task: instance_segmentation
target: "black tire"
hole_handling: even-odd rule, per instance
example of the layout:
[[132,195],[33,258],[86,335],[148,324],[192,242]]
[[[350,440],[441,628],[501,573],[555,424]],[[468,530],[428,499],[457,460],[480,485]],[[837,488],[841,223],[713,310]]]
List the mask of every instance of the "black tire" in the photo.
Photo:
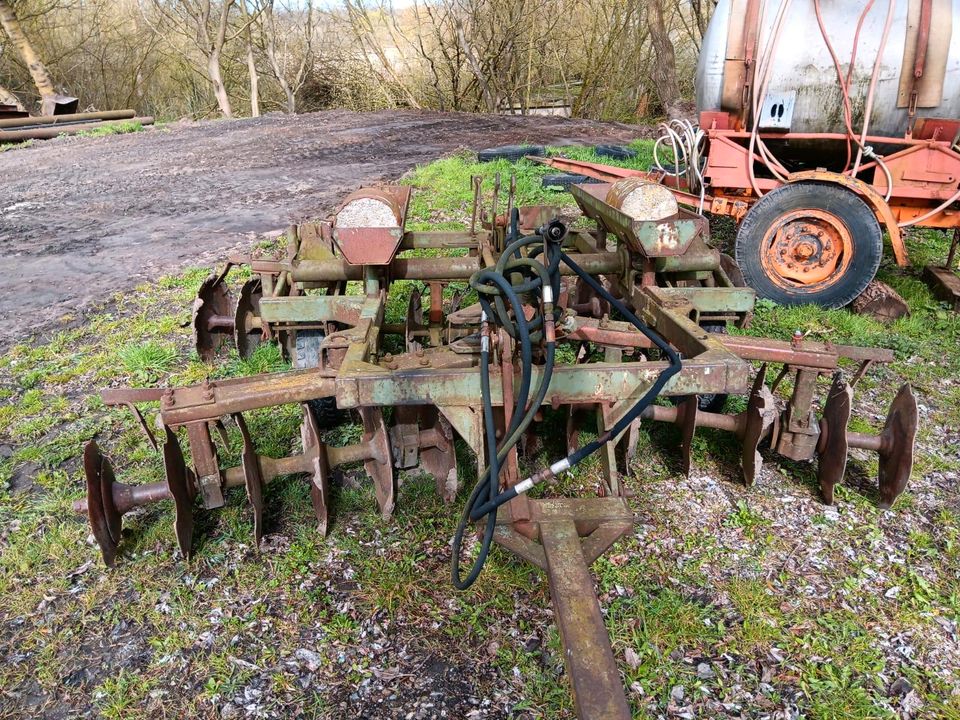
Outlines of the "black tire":
[[638,153],[627,146],[608,144],[601,144],[595,146],[594,151],[598,156],[624,160],[634,159]]
[[481,162],[489,162],[504,159],[511,162],[515,162],[520,160],[527,155],[544,156],[546,152],[545,146],[540,145],[511,145],[485,149],[478,152],[478,160]]
[[[759,297],[769,299],[783,305],[815,304],[828,309],[843,307],[857,297],[875,276],[882,256],[882,234],[876,216],[866,203],[850,190],[824,183],[802,182],[783,186],[763,196],[750,210],[738,229],[735,247],[736,262],[742,271],[747,285],[755,290]],[[806,284],[778,274],[776,267],[784,267],[783,262],[796,262],[796,274],[805,268],[817,272],[816,262],[831,255],[838,257],[838,267],[820,283]],[[846,258],[846,249],[834,254],[833,243],[839,235],[844,233],[851,257]],[[784,238],[776,233],[782,227],[787,234]],[[801,245],[805,247],[802,256],[795,254]],[[821,214],[807,216],[802,213],[806,210]],[[772,247],[776,238],[777,248]]]
[[587,183],[598,183],[602,181],[593,178],[576,174],[553,174],[543,176],[542,181],[542,187],[550,189],[554,189],[559,188],[565,191],[569,190],[570,186]]
[[[303,369],[319,366],[320,346],[325,336],[323,332],[318,330],[301,330],[296,332],[295,356],[293,364],[296,369]],[[308,400],[307,404],[321,430],[335,427],[343,421],[343,414],[337,407],[334,397],[324,397],[316,399]]]

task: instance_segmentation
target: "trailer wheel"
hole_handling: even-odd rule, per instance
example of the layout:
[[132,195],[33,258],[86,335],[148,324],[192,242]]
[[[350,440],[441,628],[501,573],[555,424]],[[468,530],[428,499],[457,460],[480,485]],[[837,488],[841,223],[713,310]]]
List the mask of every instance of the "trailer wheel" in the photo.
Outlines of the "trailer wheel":
[[845,306],[860,294],[876,274],[882,255],[882,234],[877,218],[867,204],[853,193],[843,188],[817,183],[798,183],[781,186],[758,200],[741,223],[736,240],[736,260],[748,285],[760,296],[784,305],[815,304],[828,309]]
[[[294,365],[295,369],[313,368],[319,366],[320,346],[325,336],[323,332],[318,330],[301,330],[296,332],[296,339]],[[334,397],[324,397],[316,399],[308,400],[307,404],[318,426],[322,430],[334,427],[342,421],[343,415],[337,407]]]

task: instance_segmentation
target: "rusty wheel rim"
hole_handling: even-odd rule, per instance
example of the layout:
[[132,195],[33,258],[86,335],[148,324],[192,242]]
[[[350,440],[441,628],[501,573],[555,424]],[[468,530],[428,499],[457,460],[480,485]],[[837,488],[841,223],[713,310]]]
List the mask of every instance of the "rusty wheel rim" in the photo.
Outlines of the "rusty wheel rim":
[[832,213],[815,209],[801,209],[782,215],[774,225],[767,230],[760,245],[760,260],[765,273],[777,285],[795,291],[818,292],[833,285],[843,277],[849,268],[853,253],[853,239],[848,229],[841,219]]

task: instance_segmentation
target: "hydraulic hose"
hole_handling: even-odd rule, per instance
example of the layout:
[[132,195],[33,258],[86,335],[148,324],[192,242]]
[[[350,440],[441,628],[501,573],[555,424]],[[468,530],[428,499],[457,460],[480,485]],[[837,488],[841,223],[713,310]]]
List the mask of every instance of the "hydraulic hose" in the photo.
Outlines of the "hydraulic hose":
[[[508,245],[494,269],[478,272],[469,282],[478,292],[483,311],[481,318],[481,390],[488,461],[466,504],[454,536],[451,580],[457,589],[466,589],[479,577],[490,551],[496,527],[497,509],[519,495],[573,467],[622,432],[655,400],[669,380],[681,370],[681,357],[662,337],[644,324],[626,305],[611,294],[560,248],[567,228],[556,220],[537,231],[537,235],[518,238]],[[597,439],[511,487],[500,490],[499,476],[503,463],[529,427],[547,395],[555,366],[554,299],[559,288],[559,262],[564,263],[600,296],[647,337],[668,359],[668,365],[630,410]],[[490,378],[490,320],[495,320],[511,337],[520,340],[521,380],[514,412],[499,444],[497,444]],[[460,558],[463,539],[469,526],[484,520],[479,552],[465,578],[461,573]],[[533,401],[528,403],[532,372],[532,330],[535,326],[544,330],[536,335],[543,340],[544,366]],[[540,307],[533,320],[527,321],[518,292],[540,292]],[[539,250],[531,251],[524,259],[521,248],[541,241],[546,265],[536,260]],[[506,277],[519,273],[521,281],[513,285]]]

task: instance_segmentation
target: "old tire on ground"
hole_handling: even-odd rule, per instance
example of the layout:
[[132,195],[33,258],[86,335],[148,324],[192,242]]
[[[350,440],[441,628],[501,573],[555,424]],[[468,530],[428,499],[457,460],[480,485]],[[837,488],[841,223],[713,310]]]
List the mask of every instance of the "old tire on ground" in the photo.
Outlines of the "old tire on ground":
[[741,223],[736,240],[736,260],[748,285],[760,296],[784,305],[815,304],[828,309],[845,306],[860,294],[876,274],[882,255],[882,234],[877,218],[867,204],[851,191],[829,184],[802,182],[781,186],[758,200]]
[[517,161],[528,155],[541,156],[545,155],[545,147],[541,145],[512,145],[485,149],[478,151],[478,160],[481,162],[488,162],[503,159],[513,162]]
[[[294,359],[294,369],[303,369],[319,366],[320,346],[325,336],[323,332],[318,330],[301,330],[296,332],[296,353]],[[317,423],[318,427],[322,430],[337,426],[343,420],[343,413],[337,408],[335,398],[331,397],[307,400],[307,404]]]
[[606,157],[614,159],[627,160],[635,158],[637,154],[634,150],[626,146],[609,144],[600,144],[595,146],[594,150],[595,154],[602,157]]
[[583,175],[566,173],[567,174],[556,174],[544,175],[542,179],[542,187],[550,189],[561,188],[566,191],[573,185],[588,183],[598,183],[602,181],[589,177]]

